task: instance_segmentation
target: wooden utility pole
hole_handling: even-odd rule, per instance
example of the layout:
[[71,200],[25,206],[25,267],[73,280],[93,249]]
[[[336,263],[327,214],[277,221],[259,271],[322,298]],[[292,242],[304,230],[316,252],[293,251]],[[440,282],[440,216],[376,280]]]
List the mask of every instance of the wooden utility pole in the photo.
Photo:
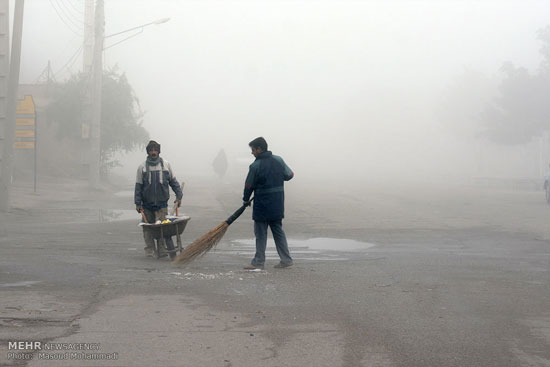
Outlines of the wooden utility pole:
[[20,66],[21,46],[23,22],[24,4],[24,0],[15,0],[14,16],[12,44],[7,94],[7,104],[6,123],[4,127],[4,136],[2,160],[2,167],[0,173],[0,211],[5,212],[9,209],[9,204],[14,156],[14,144],[16,120],[17,96],[19,80]]

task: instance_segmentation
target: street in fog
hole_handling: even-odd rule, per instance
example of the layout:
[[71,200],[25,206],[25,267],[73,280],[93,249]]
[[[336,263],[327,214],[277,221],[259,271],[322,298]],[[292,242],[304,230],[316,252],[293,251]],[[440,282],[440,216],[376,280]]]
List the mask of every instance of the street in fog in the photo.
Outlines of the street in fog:
[[[143,241],[138,225],[139,214],[127,212],[130,186],[116,188],[117,195],[104,192],[78,200],[85,182],[71,181],[72,189],[60,197],[56,183],[44,182],[44,193],[37,196],[21,190],[16,193],[23,204],[5,216],[2,222],[1,271],[2,340],[36,340],[45,343],[99,343],[101,353],[117,353],[117,361],[47,360],[48,351],[28,362],[7,360],[6,344],[1,351],[3,365],[46,366],[50,365],[231,366],[315,366],[548,366],[550,359],[550,322],[548,311],[550,213],[540,191],[497,190],[468,186],[430,187],[330,187],[306,191],[299,183],[287,190],[288,214],[284,222],[296,265],[288,269],[272,269],[278,259],[270,242],[265,272],[246,272],[241,269],[251,258],[252,223],[249,212],[232,225],[218,248],[187,267],[172,266],[166,259],[145,258],[142,254]],[[240,184],[215,184],[213,180],[188,183],[182,210],[192,218],[183,236],[186,245],[225,218],[238,203]]]
[[[550,367],[550,3],[545,0],[416,0],[358,1],[0,0],[0,366],[254,366]],[[227,229],[218,246],[183,267],[155,257],[153,237],[144,237],[140,223],[174,229],[164,213],[184,192],[178,219],[191,216],[182,235],[185,247],[206,234],[210,246]],[[279,257],[270,233],[264,267],[251,261],[256,251],[254,229],[279,221],[284,198],[284,226],[294,264]],[[222,222],[249,200],[253,189],[255,210],[277,211],[277,219],[253,219],[250,207],[233,223]],[[263,136],[269,146],[249,144]]]

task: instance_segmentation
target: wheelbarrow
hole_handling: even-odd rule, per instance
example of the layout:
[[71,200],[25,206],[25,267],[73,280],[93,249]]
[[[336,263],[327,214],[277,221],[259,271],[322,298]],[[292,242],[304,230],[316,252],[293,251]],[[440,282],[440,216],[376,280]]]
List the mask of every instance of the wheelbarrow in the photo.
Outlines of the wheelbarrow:
[[[166,216],[166,223],[147,223],[143,222],[139,224],[145,230],[154,232],[152,233],[155,240],[155,253],[157,258],[161,258],[161,247],[172,257],[183,250],[181,238],[181,235],[191,217],[187,216]],[[177,247],[173,249],[168,249],[166,245],[165,237],[170,237],[175,235],[177,239]]]

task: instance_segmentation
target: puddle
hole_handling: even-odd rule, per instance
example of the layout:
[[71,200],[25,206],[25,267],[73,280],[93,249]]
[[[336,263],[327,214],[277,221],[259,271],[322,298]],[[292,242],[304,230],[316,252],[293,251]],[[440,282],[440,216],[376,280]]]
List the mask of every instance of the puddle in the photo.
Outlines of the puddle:
[[290,240],[289,245],[291,248],[303,246],[311,249],[325,251],[329,250],[332,251],[362,251],[375,246],[375,244],[363,242],[347,239],[325,238],[313,238],[306,240]]
[[[184,274],[180,272],[172,272],[168,274],[178,279],[187,280],[197,279],[206,280],[212,280],[222,278],[226,278],[233,279],[238,275],[232,271],[224,273],[213,273],[209,274],[203,273],[194,273],[188,272]],[[243,280],[241,277],[239,280]]]
[[0,284],[0,287],[28,287],[35,284],[40,283],[42,282],[40,281],[21,281],[13,283],[8,283]]
[[[294,260],[327,261],[344,261],[350,259],[344,253],[364,251],[374,246],[374,244],[345,239],[325,238],[312,238],[306,240],[288,239],[290,252]],[[242,256],[253,257],[255,253],[255,239],[240,239],[231,241],[228,246],[220,246],[216,251],[226,252]],[[273,239],[267,239],[266,259],[271,260],[278,260],[279,257],[276,251]]]
[[[337,251],[344,252],[365,250],[374,246],[374,244],[345,239],[327,238],[313,238],[305,240],[287,239],[291,253],[310,253],[324,251]],[[250,246],[255,246],[255,239],[241,239],[239,240],[235,240],[231,242],[233,247],[237,247],[240,245],[244,245],[248,250]],[[268,239],[267,246],[275,246],[273,239]]]

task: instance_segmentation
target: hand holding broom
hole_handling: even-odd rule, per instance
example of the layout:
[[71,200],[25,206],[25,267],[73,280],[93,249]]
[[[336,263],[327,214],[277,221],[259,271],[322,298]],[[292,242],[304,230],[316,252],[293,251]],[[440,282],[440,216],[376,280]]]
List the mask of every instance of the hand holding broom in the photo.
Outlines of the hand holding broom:
[[251,198],[248,202],[244,202],[242,206],[238,209],[226,220],[221,223],[216,227],[208,232],[188,246],[174,259],[173,264],[186,264],[203,255],[217,245],[224,235],[228,228],[244,211],[255,198]]

